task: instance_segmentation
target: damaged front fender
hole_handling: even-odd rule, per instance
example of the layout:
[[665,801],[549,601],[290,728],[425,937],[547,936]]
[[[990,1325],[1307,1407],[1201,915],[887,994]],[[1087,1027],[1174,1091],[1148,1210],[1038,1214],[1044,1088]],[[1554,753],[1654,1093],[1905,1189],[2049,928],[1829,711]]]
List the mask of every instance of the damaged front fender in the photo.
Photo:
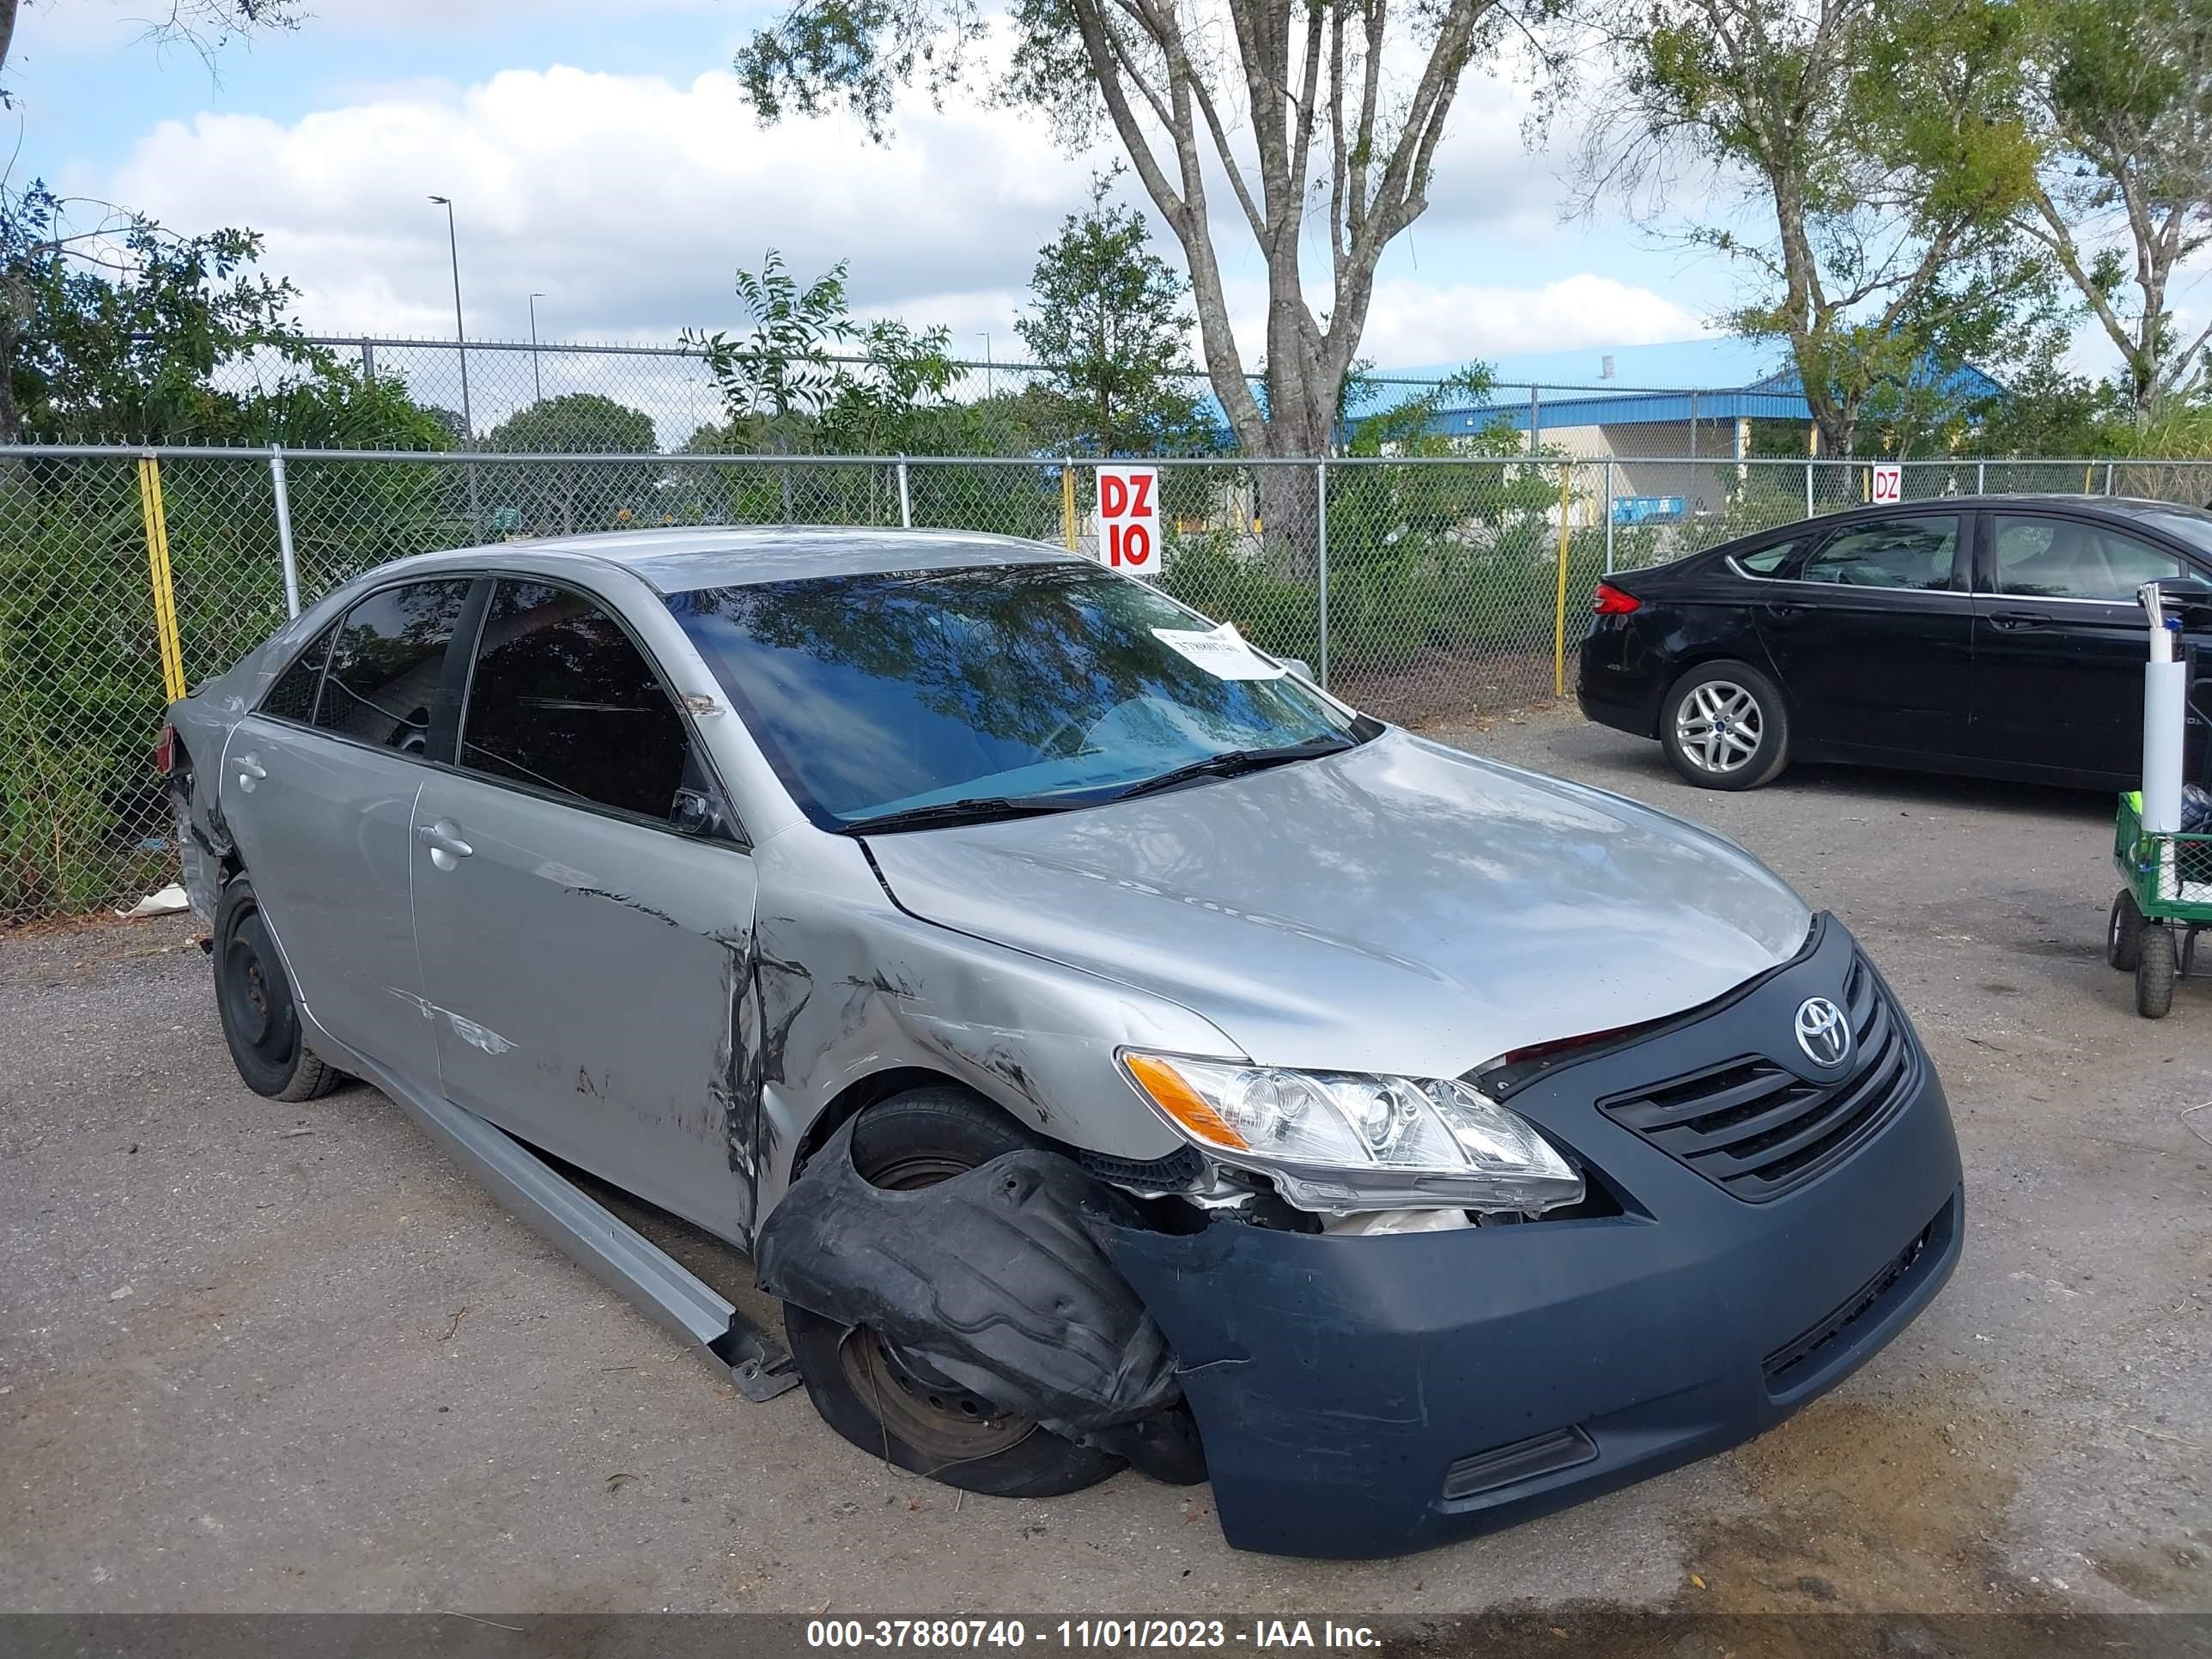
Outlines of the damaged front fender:
[[1123,1449],[1120,1429],[1173,1405],[1179,1395],[1173,1354],[1157,1323],[1109,1258],[1104,1241],[1110,1230],[1136,1223],[1130,1202],[1059,1154],[1041,1149],[1012,1152],[928,1188],[902,1192],[872,1186],[853,1164],[850,1121],[823,1147],[760,1229],[755,1256],[763,1290],[839,1324],[863,1326],[981,1397],[1070,1438]]

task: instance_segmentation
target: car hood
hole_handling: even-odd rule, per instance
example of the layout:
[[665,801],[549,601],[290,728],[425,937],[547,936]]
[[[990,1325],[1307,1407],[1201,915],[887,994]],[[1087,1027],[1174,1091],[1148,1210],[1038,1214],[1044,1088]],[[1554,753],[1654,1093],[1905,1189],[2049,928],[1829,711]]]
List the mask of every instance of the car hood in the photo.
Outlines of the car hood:
[[1261,1063],[1454,1076],[1512,1048],[1661,1018],[1699,1005],[1796,954],[1808,935],[1811,913],[1783,881],[1727,839],[1625,799],[1470,757],[1395,730],[1340,754],[1091,809],[994,823],[869,837],[868,848],[896,902],[917,916],[1172,999],[1211,1020],[1243,1054]]

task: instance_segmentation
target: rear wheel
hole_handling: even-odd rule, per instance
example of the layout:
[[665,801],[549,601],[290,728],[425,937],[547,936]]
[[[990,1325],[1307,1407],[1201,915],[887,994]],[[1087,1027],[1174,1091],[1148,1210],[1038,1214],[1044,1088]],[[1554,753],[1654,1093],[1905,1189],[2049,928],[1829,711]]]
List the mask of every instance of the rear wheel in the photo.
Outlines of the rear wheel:
[[1741,660],[1726,659],[1699,665],[1674,683],[1662,704],[1659,732],[1668,759],[1686,780],[1701,787],[1733,791],[1759,787],[1779,774],[1789,763],[1790,740],[1788,715],[1779,690],[1763,672]]
[[[787,1304],[786,1329],[794,1361],[817,1411],[836,1432],[866,1452],[955,1487],[994,1496],[1043,1498],[1078,1491],[1104,1480],[1124,1466],[1122,1458],[1066,1439],[973,1393],[863,1326],[848,1326]],[[977,1097],[948,1085],[917,1089],[872,1106],[857,1122],[851,1144],[855,1167],[872,1184],[898,1191],[930,1186],[1012,1152],[1044,1144]]]
[[2138,965],[2146,920],[2132,891],[2124,889],[2116,896],[2108,921],[2107,957],[2109,965],[2120,971],[2133,972]]
[[2171,1010],[2178,967],[2176,942],[2172,930],[2164,926],[2148,926],[2142,929],[2139,959],[2136,967],[2136,1000],[2138,1013],[2147,1018],[2163,1018]]
[[301,1102],[325,1094],[343,1080],[343,1074],[322,1061],[307,1048],[289,981],[249,878],[242,872],[226,884],[221,895],[212,948],[219,1018],[228,1049],[242,1079],[259,1095],[287,1102]]

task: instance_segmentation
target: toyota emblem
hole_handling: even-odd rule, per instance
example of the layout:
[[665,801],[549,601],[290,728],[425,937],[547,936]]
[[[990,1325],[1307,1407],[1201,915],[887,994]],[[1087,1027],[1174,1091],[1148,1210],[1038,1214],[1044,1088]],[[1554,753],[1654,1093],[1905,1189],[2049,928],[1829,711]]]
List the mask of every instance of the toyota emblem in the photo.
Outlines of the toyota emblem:
[[1833,1001],[1824,997],[1813,997],[1802,1002],[1796,1012],[1794,1023],[1796,1041],[1804,1053],[1816,1066],[1829,1068],[1843,1066],[1850,1053],[1852,1040],[1850,1024],[1843,1010]]

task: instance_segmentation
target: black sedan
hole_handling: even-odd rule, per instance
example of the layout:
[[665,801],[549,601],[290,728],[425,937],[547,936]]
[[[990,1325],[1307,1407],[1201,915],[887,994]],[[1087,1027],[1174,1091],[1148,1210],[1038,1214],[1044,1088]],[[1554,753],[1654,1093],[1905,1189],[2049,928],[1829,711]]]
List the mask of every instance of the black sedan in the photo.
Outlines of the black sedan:
[[[2140,770],[2141,705],[2147,624],[2136,590],[2151,579],[2212,577],[2212,512],[2148,501],[2061,496],[1983,496],[1857,509],[1762,532],[1662,567],[1608,577],[1596,590],[1593,625],[1581,648],[1577,695],[1589,720],[1661,742],[1671,763],[1689,782],[1720,790],[1756,787],[1798,759],[1910,767],[2094,787],[2133,787]],[[2191,646],[2212,646],[2212,629],[2191,623]]]

